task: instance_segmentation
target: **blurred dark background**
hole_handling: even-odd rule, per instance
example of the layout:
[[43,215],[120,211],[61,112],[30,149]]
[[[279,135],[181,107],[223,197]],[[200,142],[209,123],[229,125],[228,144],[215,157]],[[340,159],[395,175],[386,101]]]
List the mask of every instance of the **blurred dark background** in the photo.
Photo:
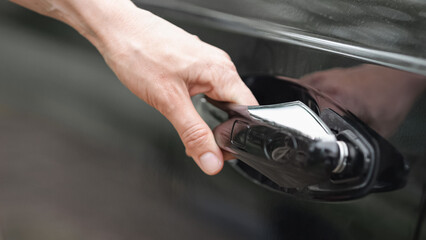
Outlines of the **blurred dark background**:
[[[0,224],[3,239],[159,239],[172,238],[177,235],[183,238],[205,234],[207,238],[217,239],[224,234],[208,222],[226,224],[226,219],[221,219],[229,206],[216,207],[222,200],[204,188],[215,189],[221,180],[206,177],[184,153],[184,149],[172,127],[159,113],[132,95],[115,77],[96,50],[74,30],[64,24],[39,15],[3,0],[0,4]],[[214,219],[200,221],[198,211],[211,211]],[[240,225],[250,225],[255,229],[260,228],[247,217]],[[203,205],[191,205],[195,202]]]
[[[4,239],[22,240],[29,239],[186,239],[278,239],[284,237],[292,239],[404,239],[415,231],[420,206],[423,168],[415,168],[408,186],[399,192],[373,195],[353,202],[336,204],[301,201],[265,190],[246,180],[227,165],[222,173],[214,177],[206,177],[186,155],[176,132],[164,117],[129,92],[116,78],[95,48],[70,27],[2,0],[0,7],[0,236]],[[413,159],[424,159],[424,151],[418,144],[424,137],[424,117],[413,118],[401,128],[417,133],[418,139],[414,139],[403,132],[396,135],[394,141],[413,154]],[[424,116],[423,108],[416,107],[417,115]],[[374,222],[374,229],[367,226]]]

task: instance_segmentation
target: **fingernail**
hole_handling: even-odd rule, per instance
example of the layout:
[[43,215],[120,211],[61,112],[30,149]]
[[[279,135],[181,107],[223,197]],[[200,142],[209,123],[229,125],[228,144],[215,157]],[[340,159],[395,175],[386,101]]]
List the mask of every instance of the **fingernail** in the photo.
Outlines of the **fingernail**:
[[199,160],[202,170],[208,174],[213,174],[217,172],[221,167],[221,163],[217,156],[210,152],[207,152],[200,157]]

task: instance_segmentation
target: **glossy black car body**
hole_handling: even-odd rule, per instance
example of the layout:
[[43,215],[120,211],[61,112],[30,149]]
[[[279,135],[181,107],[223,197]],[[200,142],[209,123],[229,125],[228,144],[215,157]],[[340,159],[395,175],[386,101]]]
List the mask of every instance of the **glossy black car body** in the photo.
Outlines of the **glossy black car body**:
[[[228,165],[218,177],[205,177],[186,156],[177,136],[167,121],[120,86],[98,55],[73,32],[63,32],[61,25],[16,10],[4,15],[16,21],[4,21],[1,64],[0,100],[1,125],[0,207],[1,229],[5,239],[298,239],[424,239],[426,235],[425,212],[426,132],[426,99],[424,93],[418,96],[395,133],[388,139],[409,162],[411,167],[406,186],[398,191],[372,194],[357,200],[335,203],[308,201],[265,189],[249,181]],[[366,79],[364,73],[378,65],[399,69],[390,75],[426,76],[426,27],[426,6],[420,2],[401,3],[382,1],[351,2],[347,1],[269,1],[257,0],[243,1],[159,0],[155,1],[137,0],[136,4],[161,16],[229,53],[241,75],[259,75],[282,76],[301,81],[313,73],[330,71],[342,78],[342,70],[351,69],[350,76]],[[28,24],[47,34],[26,34]],[[397,99],[386,103],[397,109]],[[347,94],[337,100],[351,99]]]

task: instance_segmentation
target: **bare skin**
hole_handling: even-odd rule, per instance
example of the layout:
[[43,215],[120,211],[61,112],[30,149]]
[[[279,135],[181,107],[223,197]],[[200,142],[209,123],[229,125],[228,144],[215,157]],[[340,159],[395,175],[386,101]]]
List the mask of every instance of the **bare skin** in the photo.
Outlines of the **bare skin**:
[[216,100],[236,103],[246,105],[257,105],[258,103],[250,91],[241,80],[229,56],[223,51],[202,41],[196,37],[145,10],[138,8],[129,0],[10,0],[13,2],[44,15],[57,19],[71,26],[90,41],[98,50],[123,84],[138,97],[158,110],[170,121],[177,131],[186,148],[186,153],[193,158],[198,165],[206,174],[213,175],[218,173],[222,169],[224,158],[222,152],[215,142],[212,132],[196,111],[189,97],[202,93]]

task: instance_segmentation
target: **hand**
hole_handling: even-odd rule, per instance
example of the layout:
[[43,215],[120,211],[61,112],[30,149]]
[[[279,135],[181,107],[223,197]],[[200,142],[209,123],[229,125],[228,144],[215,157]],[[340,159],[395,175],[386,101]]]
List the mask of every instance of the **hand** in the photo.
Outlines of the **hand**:
[[126,86],[137,96],[161,112],[175,127],[186,148],[186,153],[191,156],[203,171],[208,174],[217,174],[223,166],[223,155],[216,143],[212,132],[196,111],[189,97],[202,93],[216,100],[231,102],[248,105],[256,105],[257,101],[249,90],[241,80],[230,58],[224,51],[200,41],[196,36],[190,34],[162,19],[143,10],[136,9],[110,27],[107,33],[103,33],[105,37],[99,49],[108,64],[122,82]]
[[62,21],[73,27],[95,45],[122,83],[130,89],[137,96],[158,110],[173,124],[185,145],[187,154],[193,157],[195,161],[205,173],[212,175],[218,173],[223,167],[223,155],[216,143],[212,132],[196,111],[191,101],[190,97],[200,93],[204,93],[215,100],[231,102],[247,105],[256,105],[257,101],[249,90],[241,80],[230,58],[224,51],[200,41],[197,37],[148,12],[138,8],[129,0],[11,0],[16,3],[40,13]]

